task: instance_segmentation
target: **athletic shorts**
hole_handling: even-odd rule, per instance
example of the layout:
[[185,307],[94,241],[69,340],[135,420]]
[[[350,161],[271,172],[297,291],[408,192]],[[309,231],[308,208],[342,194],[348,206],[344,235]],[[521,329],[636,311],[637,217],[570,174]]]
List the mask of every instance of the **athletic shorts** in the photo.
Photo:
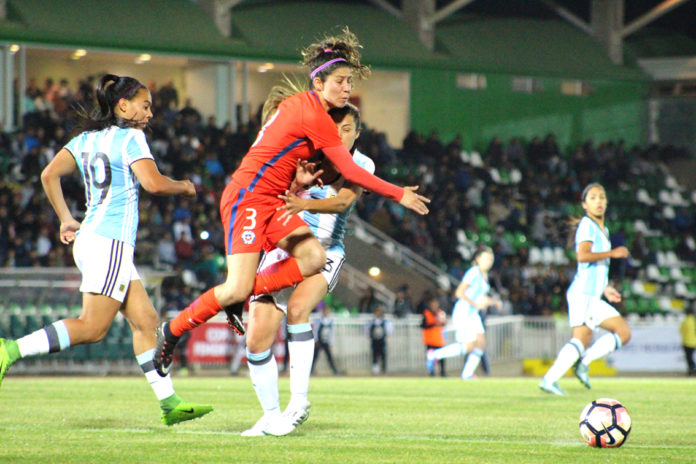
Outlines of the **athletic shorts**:
[[[345,260],[344,254],[336,251],[326,251],[326,263],[320,272],[322,276],[326,279],[329,293],[334,289],[338,281],[340,270]],[[287,304],[295,286],[282,289],[269,295],[259,295],[251,297],[250,302],[256,301],[258,299],[271,297],[278,308],[287,314]],[[265,268],[285,259],[290,256],[286,251],[279,248],[276,248],[271,251],[265,253],[259,264],[257,273],[265,269]]]
[[307,224],[297,215],[292,216],[286,225],[277,220],[284,211],[276,209],[283,205],[283,201],[270,195],[260,195],[237,187],[231,182],[225,187],[220,203],[220,210],[223,227],[225,231],[225,249],[227,255],[242,253],[260,252],[264,247],[272,246],[298,228]]
[[108,296],[120,302],[124,302],[131,280],[141,280],[133,262],[134,247],[119,240],[108,238],[89,232],[83,232],[78,234],[73,247],[73,254],[75,262],[82,275],[80,291],[84,293],[93,293]]
[[463,344],[474,342],[476,339],[477,334],[484,334],[485,332],[481,319],[478,313],[472,315],[468,315],[461,327],[457,328],[455,335],[456,341]]
[[567,299],[569,311],[569,323],[570,327],[585,325],[594,331],[604,320],[613,317],[620,316],[620,313],[612,306],[598,296],[589,295],[578,292],[567,292]]

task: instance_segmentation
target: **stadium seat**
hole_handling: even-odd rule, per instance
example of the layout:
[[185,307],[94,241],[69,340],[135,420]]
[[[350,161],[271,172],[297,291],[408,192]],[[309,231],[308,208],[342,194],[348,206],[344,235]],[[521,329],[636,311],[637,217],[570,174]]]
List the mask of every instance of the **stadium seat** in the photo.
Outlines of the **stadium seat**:
[[651,206],[655,204],[655,200],[652,199],[645,188],[639,188],[636,195],[636,200],[641,203]]
[[470,164],[471,161],[469,153],[463,150],[461,151],[460,152],[460,158],[462,162],[466,164]]
[[564,265],[568,263],[568,259],[562,247],[556,247],[553,249],[554,257],[554,263],[557,265]]
[[534,246],[529,249],[529,264],[534,265],[541,263],[542,259],[542,256],[541,249],[537,247]]
[[480,155],[478,152],[474,151],[470,153],[470,160],[471,164],[475,167],[483,167],[484,164]]
[[554,252],[552,248],[550,247],[545,247],[542,249],[541,256],[541,261],[543,265],[549,266],[553,264],[554,262]]

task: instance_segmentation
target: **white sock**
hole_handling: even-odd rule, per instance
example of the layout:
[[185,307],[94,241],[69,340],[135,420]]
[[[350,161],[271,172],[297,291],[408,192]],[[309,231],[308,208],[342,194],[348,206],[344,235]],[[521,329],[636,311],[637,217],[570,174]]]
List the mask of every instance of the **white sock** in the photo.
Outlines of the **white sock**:
[[57,352],[65,349],[70,346],[70,338],[64,322],[61,320],[36,331],[17,340],[19,350],[22,358],[37,355]]
[[595,360],[603,357],[614,351],[619,349],[622,345],[620,338],[614,333],[607,333],[595,341],[584,353],[581,362],[588,367],[590,363]]
[[545,380],[552,383],[558,381],[566,372],[580,358],[581,354],[584,350],[584,346],[580,340],[572,337],[560,350],[554,363],[547,372],[544,377]]
[[269,349],[261,353],[250,353],[247,347],[247,354],[248,366],[251,380],[259,401],[264,411],[264,415],[275,415],[280,413],[278,386],[278,370],[275,358]]
[[463,379],[471,377],[474,373],[480,362],[481,358],[483,354],[483,350],[476,348],[469,354],[461,375]]
[[172,380],[169,374],[165,377],[162,377],[156,372],[153,361],[155,350],[154,348],[138,355],[136,355],[136,359],[158,400],[162,400],[170,397],[175,393]]
[[312,329],[310,322],[302,324],[288,325],[288,353],[290,364],[290,384],[291,398],[289,404],[293,404],[296,400],[304,402],[307,398],[315,345]]
[[448,358],[467,353],[461,343],[456,342],[438,349],[433,352],[434,359],[436,360]]

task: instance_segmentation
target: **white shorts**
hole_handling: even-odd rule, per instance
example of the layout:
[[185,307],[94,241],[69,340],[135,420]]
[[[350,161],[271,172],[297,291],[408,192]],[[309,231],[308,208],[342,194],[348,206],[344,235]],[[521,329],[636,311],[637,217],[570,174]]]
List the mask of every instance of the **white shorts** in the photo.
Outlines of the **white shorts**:
[[479,314],[477,312],[476,314],[467,316],[461,326],[457,328],[455,336],[456,341],[463,344],[474,342],[478,334],[484,334],[485,330]]
[[131,280],[141,280],[133,262],[134,247],[120,241],[104,237],[93,233],[84,232],[77,235],[73,248],[73,254],[75,262],[82,275],[80,291],[84,293],[93,293],[108,296],[120,302],[124,302]]
[[567,292],[567,299],[569,311],[569,323],[570,327],[575,327],[585,325],[593,331],[605,320],[612,317],[620,316],[620,313],[612,306],[598,296],[587,295],[579,292]]
[[[334,251],[326,251],[326,263],[320,272],[322,276],[326,279],[329,293],[334,289],[338,281],[338,276],[341,268],[345,260],[345,256],[343,253]],[[268,253],[265,253],[259,264],[258,271],[259,272],[272,265],[291,256],[285,251],[279,248],[276,248]],[[270,295],[278,308],[287,314],[287,305],[294,287],[286,287]],[[268,295],[259,295],[250,297],[250,302],[253,302],[263,296],[268,297]]]

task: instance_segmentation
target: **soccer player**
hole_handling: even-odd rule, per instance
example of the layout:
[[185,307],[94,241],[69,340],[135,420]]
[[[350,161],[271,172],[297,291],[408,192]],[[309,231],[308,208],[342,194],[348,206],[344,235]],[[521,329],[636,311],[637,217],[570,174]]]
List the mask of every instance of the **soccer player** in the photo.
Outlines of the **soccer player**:
[[461,376],[465,381],[474,378],[474,373],[479,364],[485,348],[485,330],[480,317],[479,310],[485,310],[492,305],[502,309],[502,302],[487,295],[490,289],[488,278],[488,273],[494,262],[494,253],[489,247],[482,247],[476,254],[474,258],[474,265],[466,272],[456,290],[455,295],[457,299],[455,303],[452,315],[452,321],[456,331],[455,334],[456,342],[435,350],[429,350],[427,356],[427,368],[430,374],[434,374],[434,363],[442,359],[468,354]]
[[[348,181],[395,201],[420,214],[428,214],[427,199],[415,193],[417,187],[397,187],[367,172],[356,164],[342,142],[327,110],[345,106],[351,93],[354,75],[363,78],[369,76],[369,68],[360,63],[359,44],[356,37],[346,29],[341,36],[327,38],[306,48],[303,52],[304,62],[309,68],[310,90],[284,99],[259,132],[257,138],[222,194],[220,209],[226,240],[227,278],[224,283],[208,290],[170,322],[158,328],[158,341],[155,365],[160,375],[167,375],[171,366],[173,348],[181,335],[203,323],[224,309],[236,330],[244,331],[240,318],[245,300],[251,294],[270,293],[295,284],[320,271],[326,264],[326,254],[306,223],[296,214],[287,221],[277,221],[278,217],[284,214],[282,196],[291,184],[299,161],[309,159],[319,148]],[[266,245],[276,246],[288,252],[290,256],[257,275],[260,252]]]
[[[578,264],[576,274],[566,293],[568,304],[569,324],[572,329],[572,338],[561,349],[554,363],[549,369],[539,384],[539,388],[548,393],[559,395],[565,394],[558,384],[559,380],[572,365],[574,370],[576,376],[587,389],[591,388],[588,373],[590,363],[618,349],[629,341],[631,333],[627,323],[610,303],[621,302],[621,295],[616,289],[608,284],[609,262],[611,258],[627,258],[629,253],[626,247],[620,246],[612,249],[608,230],[604,223],[607,201],[605,189],[599,183],[591,183],[582,191],[581,202],[586,214],[582,219],[572,221],[575,226],[574,242]],[[599,338],[586,350],[592,339],[592,334],[599,326],[609,332]],[[609,302],[602,300],[603,295]]]
[[[132,261],[137,232],[139,184],[152,194],[195,196],[195,186],[188,180],[174,180],[160,174],[142,131],[152,117],[152,98],[148,89],[135,78],[106,74],[100,80],[96,90],[99,107],[90,115],[83,111],[79,130],[83,131],[69,142],[44,169],[41,178],[45,192],[60,221],[60,241],[66,245],[74,242],[73,255],[82,276],[80,291],[84,294],[82,312],[78,319],[63,319],[17,340],[0,340],[0,382],[13,362],[21,358],[64,350],[71,346],[99,342],[104,338],[118,311],[122,312],[133,332],[133,347],[138,362],[160,403],[162,423],[169,425],[200,417],[212,411],[212,406],[185,403],[175,393],[170,376],[162,377],[155,372],[153,361],[158,317]],[[86,212],[81,224],[73,218],[64,198],[60,178],[71,175],[78,169],[85,186]]]
[[[361,187],[345,181],[330,163],[322,162],[324,185],[314,187],[297,195],[290,192],[283,196],[287,203],[281,207],[289,216],[300,213],[326,251],[326,263],[321,272],[300,282],[295,289],[287,288],[275,293],[252,298],[249,308],[249,319],[247,337],[247,355],[251,379],[264,413],[254,426],[243,432],[242,436],[285,435],[291,432],[300,424],[307,420],[311,404],[308,399],[309,380],[315,352],[315,340],[309,320],[310,313],[336,285],[341,267],[345,259],[345,247],[343,241],[347,219],[362,191]],[[353,147],[360,130],[360,112],[354,105],[347,104],[340,108],[333,108],[328,112],[335,122],[342,141],[347,149],[353,149],[353,158],[357,164],[370,173],[375,169],[373,161]],[[290,357],[290,381],[291,399],[284,412],[280,413],[277,366],[271,348],[277,331],[286,313],[288,324],[288,351],[285,355]],[[264,255],[259,271],[275,264],[288,256],[282,249],[277,248]]]

